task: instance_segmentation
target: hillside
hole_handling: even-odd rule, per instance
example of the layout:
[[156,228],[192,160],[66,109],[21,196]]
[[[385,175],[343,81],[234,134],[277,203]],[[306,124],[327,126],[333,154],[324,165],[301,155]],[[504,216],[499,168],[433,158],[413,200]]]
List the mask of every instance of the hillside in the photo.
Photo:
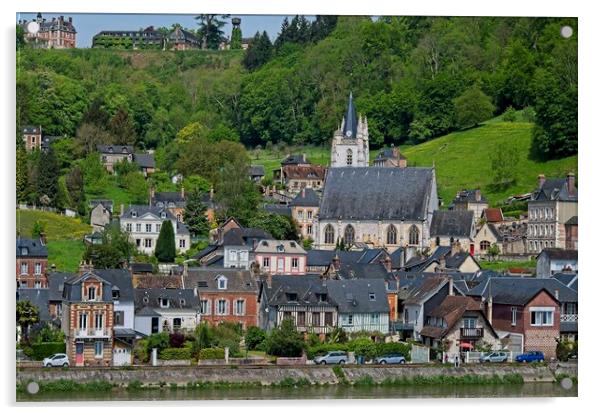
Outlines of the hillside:
[[[431,166],[435,163],[439,194],[446,204],[451,202],[457,191],[463,189],[480,188],[492,204],[499,204],[508,196],[532,191],[538,175],[542,173],[549,177],[555,176],[562,177],[569,171],[577,172],[577,156],[543,162],[529,160],[533,124],[524,122],[504,122],[496,117],[478,128],[452,133],[415,146],[401,146],[401,151],[408,159],[408,166]],[[502,191],[491,189],[491,168],[490,155],[494,148],[501,144],[515,150],[519,157],[516,169],[518,173],[516,183],[508,189]],[[312,163],[328,165],[330,158],[330,147],[286,147],[278,151],[275,150],[252,152],[252,163],[264,165],[267,176],[271,177],[272,170],[278,167],[281,160],[289,153],[305,153]],[[378,150],[371,150],[371,161],[377,156]]]

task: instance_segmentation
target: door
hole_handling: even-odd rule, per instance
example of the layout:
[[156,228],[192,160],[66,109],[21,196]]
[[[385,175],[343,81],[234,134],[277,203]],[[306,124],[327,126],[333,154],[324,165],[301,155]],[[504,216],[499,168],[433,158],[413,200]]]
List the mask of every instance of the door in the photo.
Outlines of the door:
[[470,255],[473,256],[474,256],[474,244],[470,244]]
[[159,331],[159,318],[157,317],[152,317],[151,324],[151,333],[158,333]]
[[77,342],[76,345],[76,366],[83,366],[84,364],[84,343],[82,342]]
[[131,365],[131,349],[128,347],[119,345],[121,346],[115,346],[113,350],[113,365],[118,366]]

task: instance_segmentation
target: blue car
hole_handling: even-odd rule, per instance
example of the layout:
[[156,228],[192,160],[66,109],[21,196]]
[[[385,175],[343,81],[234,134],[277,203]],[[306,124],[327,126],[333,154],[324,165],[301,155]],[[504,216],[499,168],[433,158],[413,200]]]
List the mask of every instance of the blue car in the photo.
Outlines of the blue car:
[[543,352],[539,351],[529,351],[515,357],[515,361],[520,363],[521,362],[525,363],[536,362],[544,362],[544,356]]

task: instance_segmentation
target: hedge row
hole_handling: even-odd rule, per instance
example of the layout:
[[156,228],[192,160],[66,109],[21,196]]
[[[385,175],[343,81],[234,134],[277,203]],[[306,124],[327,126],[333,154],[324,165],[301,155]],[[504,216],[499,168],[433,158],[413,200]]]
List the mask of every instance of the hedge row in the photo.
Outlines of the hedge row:
[[199,353],[199,359],[203,360],[214,359],[225,359],[225,352],[223,348],[219,348],[215,347],[217,348],[209,348],[201,349]]
[[401,343],[374,343],[367,339],[357,339],[347,343],[321,344],[311,347],[307,351],[307,356],[310,360],[317,356],[325,354],[331,351],[339,351],[354,352],[356,356],[363,355],[366,359],[371,359],[375,357],[393,353],[399,353],[404,355],[406,361],[410,361],[411,344]]
[[165,348],[159,352],[159,359],[164,360],[190,360],[192,357],[192,352],[191,348],[184,347],[182,348]]
[[59,353],[66,353],[66,346],[64,342],[46,342],[40,343],[32,344],[30,349],[23,351],[28,353],[29,357],[35,360],[42,360],[54,354]]

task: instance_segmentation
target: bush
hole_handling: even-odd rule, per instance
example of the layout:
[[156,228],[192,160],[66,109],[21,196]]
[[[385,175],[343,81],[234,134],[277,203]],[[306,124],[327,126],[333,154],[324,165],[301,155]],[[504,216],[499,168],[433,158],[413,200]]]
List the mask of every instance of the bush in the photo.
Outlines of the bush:
[[221,359],[225,359],[225,352],[223,348],[219,348],[215,347],[216,348],[209,348],[201,349],[199,353],[199,358],[200,360]]
[[170,348],[166,348],[162,350],[159,354],[159,359],[164,360],[190,360],[192,356],[192,350],[189,348],[178,348],[172,347]]
[[257,347],[264,341],[266,337],[266,332],[256,326],[252,326],[247,329],[245,336],[245,343],[247,350],[257,350]]
[[[34,360],[42,360],[45,358],[57,353],[65,353],[66,349],[65,343],[61,342],[43,342],[41,343],[31,344],[31,355],[27,355]],[[24,353],[26,353],[30,350],[24,348]]]
[[150,335],[147,339],[147,352],[150,354],[153,348],[157,348],[159,353],[165,348],[169,347],[169,340],[170,338],[168,332],[160,332],[162,333],[157,333]]
[[515,122],[517,119],[517,113],[515,109],[511,106],[509,106],[505,111],[502,116],[502,120],[508,122]]
[[356,357],[361,356],[368,360],[373,359],[377,356],[377,344],[368,338],[360,338],[354,340],[350,342],[348,346],[348,350],[354,352]]
[[410,361],[411,357],[411,344],[403,343],[396,343],[393,342],[389,343],[380,343],[376,345],[377,349],[377,354],[380,356],[387,354],[396,353],[401,353],[405,357],[406,361]]
[[305,347],[302,335],[298,333],[291,319],[284,319],[280,327],[273,329],[272,331],[266,340],[266,352],[271,355],[281,357],[300,357]]
[[320,344],[316,346],[308,348],[307,355],[308,359],[312,359],[317,356],[325,354],[331,351],[348,351],[348,344],[338,343],[323,343],[325,344]]
[[185,342],[185,338],[184,334],[178,332],[174,332],[169,335],[169,343],[170,347],[175,348],[181,348]]

